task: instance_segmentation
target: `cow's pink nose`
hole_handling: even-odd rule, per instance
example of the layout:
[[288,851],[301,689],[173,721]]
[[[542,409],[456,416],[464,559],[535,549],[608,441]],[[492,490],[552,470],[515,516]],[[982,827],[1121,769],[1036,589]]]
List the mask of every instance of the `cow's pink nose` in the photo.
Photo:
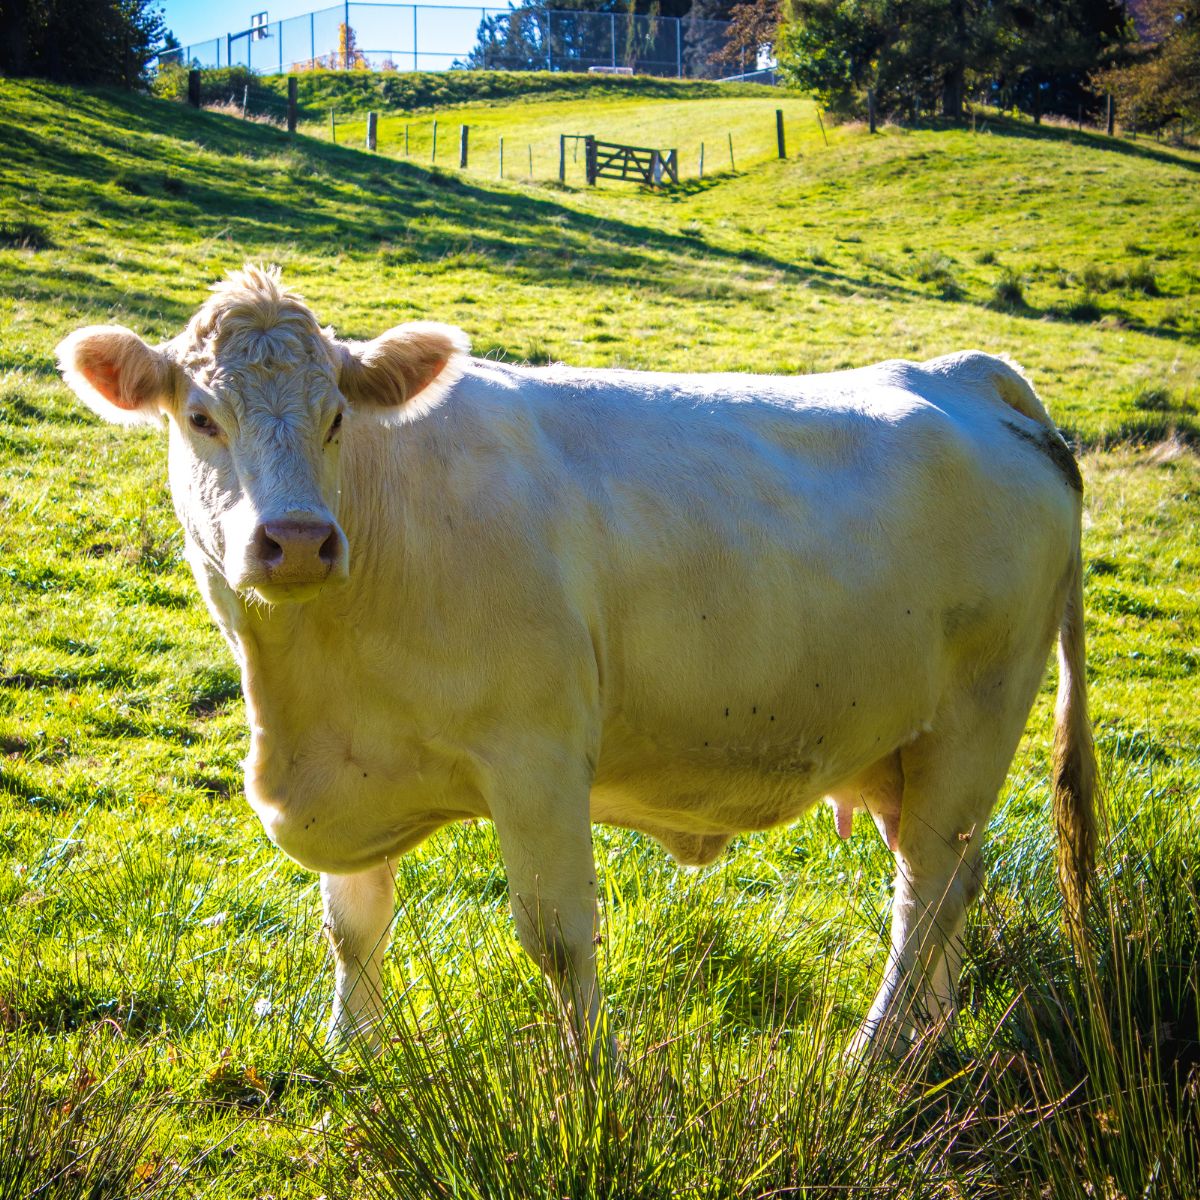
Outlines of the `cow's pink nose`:
[[253,542],[253,557],[274,583],[315,582],[326,578],[342,560],[344,543],[342,535],[336,526],[329,522],[282,519],[262,523],[255,531]]

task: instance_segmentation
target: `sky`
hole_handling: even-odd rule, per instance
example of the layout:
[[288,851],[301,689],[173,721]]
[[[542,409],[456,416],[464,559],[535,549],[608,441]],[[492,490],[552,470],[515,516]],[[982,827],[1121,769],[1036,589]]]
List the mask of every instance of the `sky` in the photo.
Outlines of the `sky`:
[[[160,0],[168,27],[183,45],[194,44],[249,28],[251,14],[265,10],[271,22],[330,7],[328,0],[224,0]],[[464,3],[459,0],[437,0],[437,4],[456,7],[479,8],[479,4]],[[490,7],[507,7],[505,0],[483,0]]]

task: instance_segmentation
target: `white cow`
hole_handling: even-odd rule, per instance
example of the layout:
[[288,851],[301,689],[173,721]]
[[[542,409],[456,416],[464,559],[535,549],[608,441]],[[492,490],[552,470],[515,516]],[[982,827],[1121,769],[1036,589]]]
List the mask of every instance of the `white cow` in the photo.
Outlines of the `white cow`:
[[869,812],[897,859],[889,965],[854,1046],[893,1045],[922,1017],[952,1005],[962,913],[977,888],[982,836],[1058,635],[1060,668],[1054,784],[1060,879],[1078,927],[1094,855],[1093,756],[1086,712],[1080,554],[1081,484],[1077,466],[1029,384],[1008,362],[976,352],[807,377],[666,374],[512,366],[470,358],[463,332],[430,322],[402,325],[365,344],[338,341],[273,271],[248,266],[218,285],[183,333],[157,349],[121,326],[85,327],[57,349],[66,382],[105,419],[168,425],[170,487],[197,582],[240,667],[251,735],[245,792],[273,842],[321,878],[336,977],[331,1034],[374,1033],[381,1008],[380,965],[393,912],[393,859],[450,821],[489,817],[499,834],[520,941],[556,983],[577,1037],[599,1055],[592,821],[645,831],[686,864],[711,862],[735,833],[788,823],[828,797],[845,836],[855,807]]

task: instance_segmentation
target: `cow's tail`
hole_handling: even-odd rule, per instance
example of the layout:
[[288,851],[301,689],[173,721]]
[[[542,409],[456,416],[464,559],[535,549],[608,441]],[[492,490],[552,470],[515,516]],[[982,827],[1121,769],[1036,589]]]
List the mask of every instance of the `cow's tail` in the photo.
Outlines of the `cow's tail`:
[[1077,533],[1065,608],[1060,627],[1058,651],[1059,673],[1053,752],[1053,806],[1057,840],[1057,871],[1065,905],[1067,929],[1077,950],[1082,951],[1086,945],[1086,916],[1093,885],[1097,837],[1096,808],[1096,761],[1087,708],[1085,648],[1081,552]]
[[[1068,932],[1078,951],[1086,946],[1086,914],[1092,893],[1097,841],[1095,752],[1088,717],[1080,528],[1076,525],[1065,608],[1060,626],[1058,650],[1059,674],[1053,754],[1053,806],[1057,840],[1057,872],[1064,899]],[[1065,481],[1082,498],[1083,482],[1074,456],[1057,431],[1042,402],[1021,368],[1012,359],[972,354],[965,356],[978,369],[987,373],[1003,400],[1014,410],[1044,426],[1048,431],[1040,446],[1057,468]]]
[[[1053,808],[1057,839],[1057,873],[1064,900],[1067,929],[1077,950],[1086,948],[1086,918],[1093,887],[1097,837],[1096,799],[1097,783],[1095,754],[1088,715],[1080,526],[1076,526],[1065,608],[1060,625],[1058,651],[1059,673],[1053,753]],[[1083,481],[1074,457],[1021,368],[1009,359],[1002,359],[993,367],[993,380],[1006,404],[1045,426],[1049,432],[1042,447],[1082,503]]]

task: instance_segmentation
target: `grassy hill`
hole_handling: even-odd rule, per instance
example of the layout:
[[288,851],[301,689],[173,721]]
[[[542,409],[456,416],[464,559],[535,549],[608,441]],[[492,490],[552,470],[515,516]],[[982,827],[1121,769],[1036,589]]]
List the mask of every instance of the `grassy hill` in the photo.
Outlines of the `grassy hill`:
[[[0,897],[0,1197],[54,1178],[44,1195],[755,1195],[852,1184],[880,1195],[1165,1195],[1195,1175],[1197,1014],[1200,565],[1200,462],[1199,155],[989,117],[977,130],[821,128],[809,102],[790,96],[596,93],[481,104],[457,93],[438,126],[454,153],[459,122],[473,127],[470,170],[427,165],[431,110],[389,114],[375,156],[355,148],[361,126],[344,122],[334,146],[322,121],[304,137],[159,100],[4,80],[0,101]],[[1073,970],[1057,927],[1045,769],[1052,689],[1045,687],[993,826],[988,892],[970,927],[969,1002],[953,1044],[930,1063],[845,1075],[834,1066],[880,967],[890,856],[865,828],[843,845],[822,813],[786,830],[744,839],[715,867],[685,876],[639,836],[597,831],[607,922],[603,981],[638,1083],[592,1106],[546,1020],[547,1000],[509,933],[504,885],[490,828],[453,828],[399,864],[402,911],[389,964],[398,1041],[380,1061],[335,1076],[316,1044],[329,990],[314,880],[270,848],[239,793],[246,734],[235,672],[182,567],[158,435],[102,428],[69,399],[51,363],[55,341],[81,323],[118,321],[154,338],[175,333],[223,271],[248,259],[279,262],[325,321],[358,338],[416,316],[456,322],[490,356],[649,368],[804,372],[973,347],[1012,354],[1030,370],[1055,418],[1086,449],[1088,602],[1093,708],[1112,810],[1099,977]],[[658,193],[618,183],[557,182],[557,134],[568,130],[680,148],[684,180]],[[774,160],[774,108],[785,108],[791,158]],[[506,179],[496,179],[498,137],[506,137]],[[721,153],[732,132],[737,170]]]

